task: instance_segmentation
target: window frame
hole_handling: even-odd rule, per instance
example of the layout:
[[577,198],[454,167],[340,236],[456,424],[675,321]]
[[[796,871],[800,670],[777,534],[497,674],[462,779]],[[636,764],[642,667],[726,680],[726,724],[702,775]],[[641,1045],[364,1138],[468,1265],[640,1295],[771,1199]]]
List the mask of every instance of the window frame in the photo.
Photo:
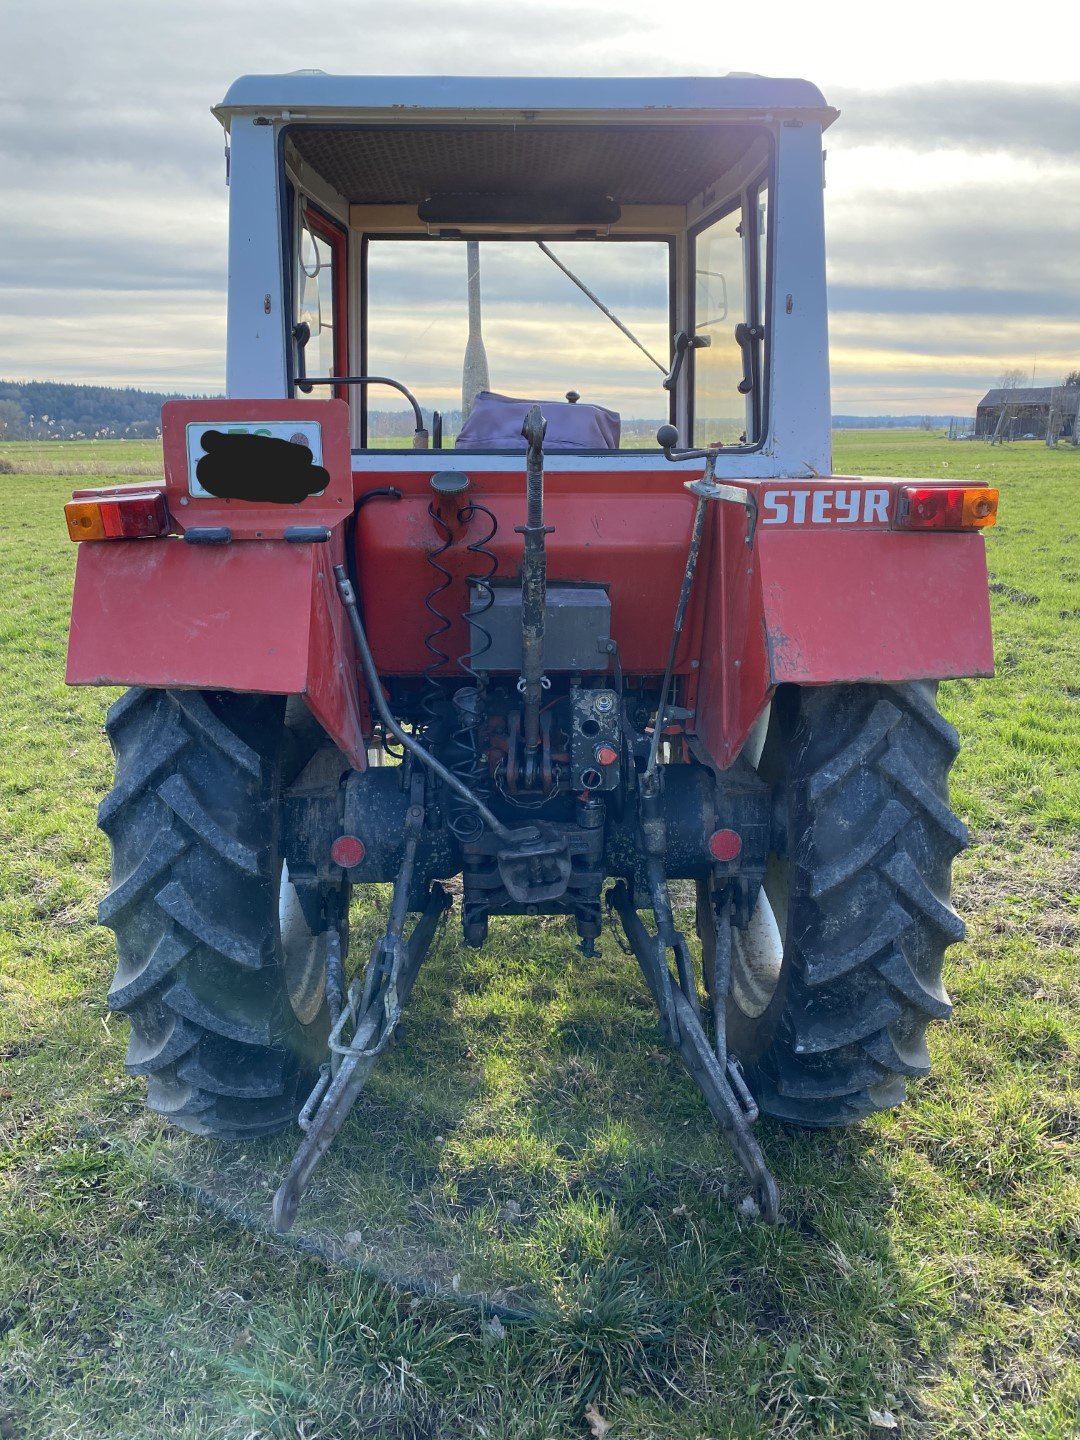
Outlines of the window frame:
[[[751,217],[751,233],[742,235],[745,322],[763,327],[764,334],[751,352],[751,371],[755,382],[747,408],[757,433],[748,443],[717,446],[720,453],[756,453],[765,447],[770,422],[768,360],[772,337],[772,281],[775,225],[766,220],[765,273],[761,274],[761,248],[759,225],[761,191],[767,191],[770,219],[775,213],[774,163],[771,152],[767,164],[721,204],[696,221],[687,231],[687,317],[688,333],[692,339],[696,332],[697,240],[702,233],[742,209],[744,218]],[[696,348],[691,344],[686,370],[687,392],[688,445],[695,446]],[[761,297],[765,300],[760,315]]]
[[[297,398],[296,342],[292,332],[296,323],[297,277],[301,261],[302,228],[307,225],[315,235],[330,246],[332,258],[332,288],[334,375],[341,376],[349,375],[348,344],[349,284],[348,267],[349,233],[346,227],[295,186],[291,186],[295,219],[291,229],[293,239],[289,281],[289,390],[291,398]],[[332,397],[348,401],[350,387],[346,385],[329,386]]]
[[[462,243],[466,240],[531,243],[535,241],[615,244],[651,242],[664,245],[667,250],[668,285],[668,331],[670,347],[676,321],[678,293],[678,236],[674,234],[629,232],[596,237],[568,234],[565,229],[519,235],[497,231],[450,236],[401,231],[363,231],[360,244],[360,373],[367,374],[369,363],[369,307],[368,260],[369,246],[372,241],[413,241],[419,243]],[[391,447],[371,447],[368,443],[368,387],[364,386],[360,407],[360,451],[380,453]],[[673,424],[676,418],[677,394],[664,391],[658,373],[657,388],[660,395],[667,395],[667,420]],[[649,454],[652,447],[620,447],[618,452],[598,451],[579,451],[580,455],[597,454]],[[465,450],[454,453],[497,453],[488,450],[472,452]]]

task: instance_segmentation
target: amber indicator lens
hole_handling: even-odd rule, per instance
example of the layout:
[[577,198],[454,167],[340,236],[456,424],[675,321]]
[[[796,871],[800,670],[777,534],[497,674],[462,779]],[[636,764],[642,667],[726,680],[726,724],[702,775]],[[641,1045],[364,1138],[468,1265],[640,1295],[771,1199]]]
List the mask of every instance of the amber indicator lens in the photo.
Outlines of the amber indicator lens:
[[69,536],[73,541],[146,538],[164,535],[169,532],[170,523],[164,495],[160,490],[94,499],[73,500],[64,506]]
[[976,530],[996,524],[999,490],[983,486],[961,487],[908,485],[899,488],[896,525],[900,529],[953,531]]

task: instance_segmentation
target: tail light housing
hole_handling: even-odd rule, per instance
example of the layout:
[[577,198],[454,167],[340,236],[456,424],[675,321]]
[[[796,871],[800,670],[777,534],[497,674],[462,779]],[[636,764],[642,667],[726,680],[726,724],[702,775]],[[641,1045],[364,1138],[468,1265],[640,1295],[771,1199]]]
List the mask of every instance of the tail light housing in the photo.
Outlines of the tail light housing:
[[115,494],[94,498],[77,498],[65,504],[65,515],[69,536],[74,541],[146,538],[166,535],[170,529],[170,520],[163,491],[153,490],[120,496]]
[[898,490],[895,525],[898,529],[954,531],[978,530],[996,524],[999,495],[998,489],[985,486],[956,487],[933,485],[903,485]]

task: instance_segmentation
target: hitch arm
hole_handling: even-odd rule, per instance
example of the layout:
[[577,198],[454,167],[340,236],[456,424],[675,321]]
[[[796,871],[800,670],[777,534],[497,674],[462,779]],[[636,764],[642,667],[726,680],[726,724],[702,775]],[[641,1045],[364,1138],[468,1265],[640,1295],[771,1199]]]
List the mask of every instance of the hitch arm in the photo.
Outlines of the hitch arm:
[[[330,1067],[324,1066],[322,1076],[304,1109],[307,1131],[274,1198],[274,1229],[280,1231],[290,1230],[312,1172],[327,1152],[347,1118],[392,1033],[381,994],[357,1017],[352,1044],[342,1047],[337,1072],[331,1080]],[[410,995],[443,913],[452,905],[450,893],[437,884],[431,888],[425,908],[400,950],[400,967],[395,979],[396,1008],[398,1013]],[[341,1025],[351,1013],[346,1007],[333,1032],[340,1035]]]
[[686,993],[694,980],[679,963],[679,983],[675,984],[656,938],[650,935],[634,906],[632,897],[624,881],[618,881],[607,894],[607,903],[619,916],[623,929],[661,1013],[661,1031],[701,1091],[710,1110],[752,1184],[754,1201],[763,1221],[775,1224],[779,1210],[779,1191],[749,1126],[758,1115],[735,1059],[729,1058],[722,1066],[703,1026],[695,999]]
[[[404,856],[394,887],[385,932],[373,948],[362,982],[356,980],[329,1036],[330,1063],[321,1068],[319,1081],[302,1109],[299,1122],[306,1134],[273,1201],[273,1224],[280,1233],[291,1229],[303,1191],[314,1170],[340,1130],[379,1057],[389,1044],[422,962],[431,946],[440,918],[451,902],[450,894],[436,883],[429,888],[424,908],[407,940],[403,937],[409,897],[414,881],[416,854],[425,819],[423,774],[417,771],[412,778],[411,802],[406,815]],[[353,1024],[352,1038],[346,1045],[341,1038],[348,1022]]]

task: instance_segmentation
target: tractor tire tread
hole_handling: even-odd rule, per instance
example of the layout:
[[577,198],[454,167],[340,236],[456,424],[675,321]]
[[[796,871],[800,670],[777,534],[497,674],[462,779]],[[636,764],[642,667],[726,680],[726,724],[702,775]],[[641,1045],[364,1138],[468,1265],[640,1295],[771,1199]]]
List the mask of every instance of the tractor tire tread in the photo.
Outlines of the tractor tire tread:
[[109,1009],[124,1012],[142,1000],[170,974],[194,949],[195,940],[176,927],[166,930],[147,956],[133,964],[120,962],[107,998]]
[[212,849],[226,862],[235,866],[249,876],[257,876],[259,872],[259,854],[254,848],[245,845],[212,818],[205,806],[201,804],[181,774],[175,773],[156,789],[158,794],[197,838]]
[[272,699],[133,688],[110,708],[105,727],[116,758],[116,784],[99,809],[99,822],[112,843],[112,887],[99,907],[100,920],[115,932],[119,960],[107,1003],[130,1020],[127,1073],[147,1077],[147,1106],[176,1126],[196,1134],[236,1140],[271,1133],[292,1124],[315,1079],[325,1037],[300,1025],[285,1000],[277,925],[277,869],[268,859],[277,844],[275,810],[284,704]]
[[967,841],[967,829],[948,807],[948,771],[959,747],[955,729],[937,712],[933,681],[906,685],[836,686],[803,693],[789,749],[793,860],[787,955],[778,990],[761,1025],[756,1051],[740,1057],[762,1112],[804,1127],[843,1126],[902,1102],[908,1078],[928,1073],[927,1025],[948,1016],[952,1006],[941,979],[945,948],[963,937],[964,925],[949,903],[951,862]]

